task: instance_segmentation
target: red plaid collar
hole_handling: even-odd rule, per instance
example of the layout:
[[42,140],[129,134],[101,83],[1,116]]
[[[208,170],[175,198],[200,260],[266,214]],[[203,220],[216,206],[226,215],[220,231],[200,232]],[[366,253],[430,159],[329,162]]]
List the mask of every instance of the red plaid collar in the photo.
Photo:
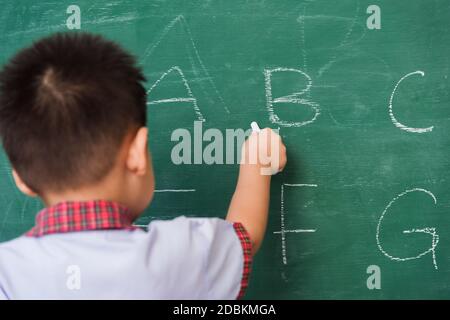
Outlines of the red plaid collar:
[[125,207],[115,202],[103,200],[93,200],[89,201],[71,201],[61,202],[53,206],[42,209],[36,216],[36,225],[24,235],[34,237],[39,237],[44,235],[58,233],[75,232],[89,230],[112,229],[124,229],[133,230],[137,228],[132,225],[132,219],[129,210]]

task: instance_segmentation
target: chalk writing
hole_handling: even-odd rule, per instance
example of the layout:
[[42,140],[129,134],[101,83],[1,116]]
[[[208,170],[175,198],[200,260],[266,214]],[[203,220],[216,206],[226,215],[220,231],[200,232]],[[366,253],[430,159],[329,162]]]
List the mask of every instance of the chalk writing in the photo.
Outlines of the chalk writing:
[[417,128],[409,127],[399,122],[394,115],[393,110],[393,98],[395,94],[398,87],[402,81],[411,76],[417,74],[421,75],[422,77],[426,74],[422,71],[418,70],[419,71],[412,72],[407,74],[401,78],[395,86],[393,91],[390,97],[389,104],[389,114],[392,121],[396,127],[402,130],[413,133],[423,133],[430,132],[433,130],[433,126],[432,126],[425,128]]
[[281,240],[282,260],[283,264],[287,266],[287,259],[286,240],[285,233],[312,233],[316,232],[316,229],[301,229],[285,230],[285,211],[284,198],[285,200],[284,191],[284,187],[317,187],[317,184],[289,184],[285,183],[281,185],[280,215],[281,217],[281,226],[280,231],[275,231],[274,234],[281,234]]
[[[264,69],[265,81],[266,101],[266,105],[269,116],[269,120],[273,123],[285,127],[300,127],[314,122],[320,114],[319,104],[301,97],[310,90],[312,83],[310,76],[298,69],[278,67],[280,68],[268,69]],[[306,79],[307,83],[305,88],[299,92],[295,92],[289,95],[276,98],[273,98],[272,93],[272,74],[276,72],[292,72],[297,73]],[[275,111],[273,106],[278,103],[289,103],[309,106],[314,111],[314,115],[311,119],[303,121],[291,121],[281,120]]]
[[176,72],[179,75],[184,86],[185,87],[187,96],[185,97],[174,97],[165,99],[153,100],[148,101],[146,105],[155,105],[157,104],[168,103],[187,102],[192,103],[193,108],[197,118],[200,121],[206,121],[202,114],[199,107],[198,108],[197,100],[194,96],[190,87],[182,71],[179,66],[174,66],[167,71],[163,73],[161,77],[153,84],[147,92],[148,95],[151,99],[151,93],[160,83],[166,76],[172,72]]
[[389,203],[384,210],[381,216],[380,216],[376,231],[376,237],[377,245],[379,249],[385,256],[394,261],[406,261],[411,260],[418,259],[431,252],[434,268],[438,269],[436,258],[435,249],[439,241],[439,237],[434,227],[427,227],[418,229],[404,230],[403,233],[423,233],[431,235],[432,240],[431,247],[415,256],[403,257],[399,257],[389,254],[383,247],[380,240],[380,233],[383,220],[390,207],[400,198],[404,196],[413,192],[422,192],[430,196],[433,200],[435,205],[437,202],[437,200],[433,193],[427,190],[420,188],[414,188],[405,191],[401,193],[392,200]]

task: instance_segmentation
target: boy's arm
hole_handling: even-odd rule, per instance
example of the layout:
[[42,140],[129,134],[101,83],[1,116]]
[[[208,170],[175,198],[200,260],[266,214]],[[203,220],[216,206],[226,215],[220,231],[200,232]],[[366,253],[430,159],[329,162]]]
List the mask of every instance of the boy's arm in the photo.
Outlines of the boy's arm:
[[[286,150],[280,138],[276,133],[269,129],[264,129],[262,133],[272,135],[272,139],[267,139],[267,144],[263,147],[258,138],[260,134],[254,133],[247,140],[244,145],[243,160],[241,164],[236,189],[231,201],[226,219],[232,222],[241,222],[248,233],[252,243],[252,251],[253,255],[257,252],[263,240],[266,228],[269,208],[270,190],[271,175],[262,175],[261,170],[263,166],[260,161],[259,156],[256,164],[249,163],[249,153],[254,152],[259,152],[260,148],[265,148],[263,152],[268,152],[265,150],[270,150],[270,141],[277,141],[280,147],[275,149],[280,154],[272,156],[269,151],[270,159],[276,159],[273,157],[278,157],[278,166],[277,168],[280,172],[284,167],[286,163]],[[256,144],[258,148],[251,149],[252,142]]]
[[259,171],[259,166],[255,165],[241,164],[237,186],[231,201],[226,219],[233,222],[241,222],[248,233],[252,243],[252,253],[254,256],[262,242],[266,228],[270,194],[270,189],[271,175],[261,175]]

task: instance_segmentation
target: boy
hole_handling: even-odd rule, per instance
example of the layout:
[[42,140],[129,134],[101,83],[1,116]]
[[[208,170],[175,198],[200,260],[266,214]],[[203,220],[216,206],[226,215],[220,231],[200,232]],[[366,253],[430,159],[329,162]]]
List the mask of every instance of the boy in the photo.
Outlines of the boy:
[[[271,176],[260,174],[262,164],[241,163],[237,186],[226,219],[179,217],[170,221],[155,221],[149,224],[147,233],[131,224],[149,204],[153,196],[154,180],[151,160],[147,145],[145,78],[132,57],[116,44],[101,37],[83,33],[50,35],[19,52],[4,68],[0,75],[0,135],[13,169],[12,174],[17,187],[28,196],[40,196],[46,207],[37,214],[35,226],[23,236],[0,245],[0,299],[233,299],[242,296],[247,285],[252,255],[259,249],[266,227]],[[266,128],[265,133],[277,138],[281,145],[277,160],[281,171],[286,163],[285,149],[277,135]],[[253,133],[246,143],[254,142],[262,149],[258,133]],[[251,152],[246,149],[244,158]]]

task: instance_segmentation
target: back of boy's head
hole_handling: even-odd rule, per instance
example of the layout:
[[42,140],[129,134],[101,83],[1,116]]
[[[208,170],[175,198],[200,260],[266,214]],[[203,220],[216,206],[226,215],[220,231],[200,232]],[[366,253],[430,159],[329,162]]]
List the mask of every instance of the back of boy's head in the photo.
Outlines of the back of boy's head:
[[17,53],[5,66],[0,75],[0,133],[3,145],[12,165],[25,183],[36,192],[74,189],[100,181],[114,167],[120,147],[126,136],[134,130],[146,124],[146,92],[142,84],[145,80],[141,70],[136,65],[135,59],[116,44],[99,36],[85,33],[59,33],[43,39]]

